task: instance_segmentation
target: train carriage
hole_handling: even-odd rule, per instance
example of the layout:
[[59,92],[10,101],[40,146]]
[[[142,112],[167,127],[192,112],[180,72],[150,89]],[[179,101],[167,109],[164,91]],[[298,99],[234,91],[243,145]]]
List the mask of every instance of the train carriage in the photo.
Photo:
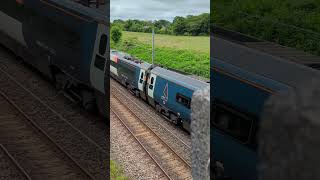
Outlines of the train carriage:
[[257,154],[258,143],[256,137],[265,102],[271,95],[281,91],[286,91],[291,88],[298,88],[303,82],[315,77],[320,77],[320,72],[305,66],[246,47],[217,37],[211,37],[213,51],[211,61],[211,81],[214,85],[211,92],[211,152],[215,160],[221,162],[224,167],[224,173],[232,179],[243,179],[254,180],[258,179],[257,170],[258,159]]
[[136,96],[143,98],[141,99],[146,99],[145,93],[145,90],[147,75],[146,73],[151,66],[151,64],[133,59],[134,58],[126,54],[115,50],[111,50],[110,63],[110,72],[111,76],[123,85],[127,87],[130,91],[134,92]]
[[153,106],[159,111],[160,111],[175,123],[180,123],[181,120],[182,125],[186,130],[190,131],[191,113],[191,103],[193,94],[195,91],[203,89],[209,86],[208,83],[190,77],[176,72],[159,67],[154,67],[150,72],[147,84],[146,92],[148,99],[149,104]]
[[7,0],[0,1],[0,31],[1,43],[13,51],[18,56],[22,57],[24,61],[30,64],[42,73],[50,78],[56,83],[57,87],[61,87],[75,99],[81,101],[85,108],[91,109],[92,107],[97,105],[102,114],[108,117],[106,100],[107,98],[106,90],[108,89],[108,77],[109,68],[106,64],[109,57],[108,45],[109,30],[106,16],[97,11],[68,0],[21,0],[17,1]]
[[196,91],[209,87],[209,84],[205,82],[171,70],[165,69],[161,67],[152,65],[146,62],[140,61],[129,55],[115,50],[111,50],[110,69],[110,73],[112,77],[125,86],[137,96],[141,98],[173,122],[177,124],[182,123],[182,126],[188,131],[190,131],[191,113],[191,104],[193,93]]
[[112,52],[116,54],[111,55],[111,57],[110,70],[113,77],[115,78],[124,85],[128,87],[132,87],[136,86],[134,82],[135,82],[136,72],[138,68],[139,70],[139,66],[138,64],[126,59],[118,53],[114,52]]

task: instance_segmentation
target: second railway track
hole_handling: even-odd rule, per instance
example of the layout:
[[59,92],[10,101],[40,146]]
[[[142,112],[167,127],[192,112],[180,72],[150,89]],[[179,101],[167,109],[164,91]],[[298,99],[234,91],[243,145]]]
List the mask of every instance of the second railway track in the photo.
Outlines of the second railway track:
[[127,129],[130,133],[147,153],[168,179],[192,179],[191,172],[191,165],[187,162],[153,131],[150,127],[146,124],[128,107],[115,95],[111,95],[110,99],[111,105],[111,110],[121,122]]
[[[80,127],[73,124],[61,114],[61,112],[51,107],[51,104],[44,99],[48,97],[38,90],[43,86],[36,88],[37,87],[28,86],[28,80],[23,81],[23,73],[20,72],[16,66],[10,64],[10,68],[5,68],[5,63],[9,63],[9,61],[14,61],[12,56],[9,55],[1,48],[1,62],[5,61],[0,67],[0,90],[6,96],[27,116],[49,136],[55,143],[61,147],[60,150],[65,151],[70,157],[68,161],[62,161],[59,163],[54,163],[58,168],[54,171],[60,172],[59,166],[64,166],[67,162],[71,163],[70,158],[74,161],[72,166],[75,166],[75,163],[82,167],[88,176],[76,175],[78,176],[70,176],[79,179],[107,179],[109,176],[109,156],[106,150],[102,145],[97,143],[92,137],[83,132],[83,129],[88,128],[88,126]],[[4,144],[11,154],[15,154],[15,146],[7,146],[6,141],[10,138],[3,137],[0,142],[0,144]],[[3,125],[7,125],[12,127],[16,126],[10,122],[1,119],[1,122],[8,122],[8,124],[3,124],[1,128],[0,134],[3,135],[10,133],[6,131],[6,128],[2,129]],[[24,142],[19,138],[12,138],[9,143],[21,142],[17,144],[23,145]],[[52,153],[53,162],[56,155],[55,152],[59,150],[57,147],[55,151],[48,150],[48,152]],[[38,169],[33,167],[31,162],[27,167],[40,172],[41,166]],[[17,129],[11,132],[19,133],[27,128]],[[57,177],[53,178],[44,176],[44,178],[32,178],[35,179],[57,179]],[[32,132],[28,132],[32,134],[21,136],[25,138],[30,138],[33,136]],[[46,146],[41,146],[40,150],[47,151]],[[17,154],[24,155],[27,150]],[[62,158],[68,159],[65,154]],[[28,74],[30,79],[34,78],[29,74]],[[49,161],[45,167],[50,166]],[[5,108],[7,106],[1,106],[1,109]],[[59,105],[63,108],[65,104]],[[37,148],[36,144],[33,148]],[[61,172],[65,172],[62,169]]]
[[0,132],[1,130],[0,140],[3,145],[1,146],[3,150],[24,176],[25,177],[20,179],[54,179],[58,177],[62,179],[94,179],[92,175],[89,173],[81,166],[66,152],[47,135],[47,133],[32,120],[17,106],[5,94],[0,91],[0,102],[2,109],[0,119]]
[[22,167],[10,153],[1,143],[0,145],[0,166],[1,172],[0,179],[7,179],[26,180],[31,180],[31,178],[27,172]]

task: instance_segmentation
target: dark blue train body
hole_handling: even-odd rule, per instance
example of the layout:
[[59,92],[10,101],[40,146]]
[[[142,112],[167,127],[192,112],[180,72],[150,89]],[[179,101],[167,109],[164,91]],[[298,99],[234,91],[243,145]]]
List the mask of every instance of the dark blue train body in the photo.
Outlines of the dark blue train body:
[[140,71],[142,70],[147,71],[151,66],[151,64],[144,62],[136,60],[131,60],[132,57],[124,53],[118,51],[112,50],[111,50],[110,73],[111,76],[120,82],[129,89],[136,90],[137,95],[139,95],[140,94],[139,89],[139,83],[138,83],[140,75]]
[[257,170],[258,159],[257,155],[258,141],[256,138],[258,131],[259,125],[265,102],[271,95],[282,91],[286,91],[290,88],[297,88],[302,82],[314,77],[320,76],[319,72],[313,69],[276,57],[215,37],[210,40],[213,48],[211,60],[211,81],[213,85],[211,89],[211,153],[215,161],[220,161],[223,165],[225,174],[233,179],[240,180],[254,180],[258,179]]
[[108,42],[109,30],[106,16],[95,10],[81,5],[68,0],[23,0],[19,1],[5,0],[0,2],[0,42],[41,72],[53,80],[61,87],[65,89],[72,97],[82,101],[82,104],[86,107],[94,106],[96,102],[99,109],[102,114],[107,115],[105,101],[106,103],[106,91],[109,85],[104,81],[108,80],[108,68],[106,59],[109,59],[109,46]]
[[186,130],[190,131],[191,113],[191,103],[193,94],[195,91],[203,89],[209,86],[209,84],[203,81],[195,79],[186,75],[156,66],[152,66],[151,64],[135,59],[128,55],[117,51],[111,50],[111,59],[110,68],[111,76],[113,77],[124,85],[139,97],[140,97],[146,101],[158,111],[164,115],[173,122],[179,124],[181,123]]
[[[206,88],[209,84],[207,83],[176,72],[158,67],[156,67],[151,70],[151,75],[149,79],[148,86],[148,91],[149,103],[152,104],[154,103],[157,110],[163,113],[175,122],[180,119],[183,127],[190,132],[191,112],[191,104],[193,93],[198,90]],[[150,88],[150,86],[154,86],[154,89]],[[154,83],[151,82],[154,77]]]

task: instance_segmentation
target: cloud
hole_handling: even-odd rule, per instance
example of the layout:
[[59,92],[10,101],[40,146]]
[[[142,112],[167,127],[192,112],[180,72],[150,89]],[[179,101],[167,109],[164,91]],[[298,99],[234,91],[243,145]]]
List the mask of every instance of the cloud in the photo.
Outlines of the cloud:
[[149,20],[153,20],[164,19],[172,21],[175,16],[197,15],[202,13],[206,13],[210,12],[210,0],[133,0],[135,1],[129,0],[110,0],[110,13],[111,21],[118,19],[130,19]]

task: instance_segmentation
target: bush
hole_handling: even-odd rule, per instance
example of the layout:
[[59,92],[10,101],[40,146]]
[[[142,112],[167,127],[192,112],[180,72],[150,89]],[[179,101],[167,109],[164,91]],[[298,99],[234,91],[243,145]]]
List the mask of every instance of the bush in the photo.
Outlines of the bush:
[[135,37],[131,37],[133,38],[129,38],[123,41],[122,45],[125,51],[126,51],[132,48],[136,45],[138,44],[138,39]]
[[120,42],[122,36],[122,32],[120,28],[117,26],[115,26],[111,28],[111,37],[113,41],[113,42],[117,44],[119,42]]

